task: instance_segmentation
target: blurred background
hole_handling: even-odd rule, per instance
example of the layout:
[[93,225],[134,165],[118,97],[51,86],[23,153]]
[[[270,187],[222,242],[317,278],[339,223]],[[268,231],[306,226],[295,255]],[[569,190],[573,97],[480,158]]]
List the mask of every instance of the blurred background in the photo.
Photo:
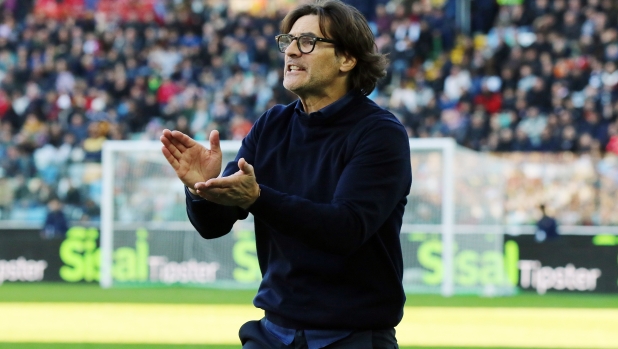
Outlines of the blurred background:
[[[241,140],[257,117],[275,103],[287,104],[296,98],[281,86],[282,56],[273,44],[280,19],[296,1],[64,0],[3,0],[0,30],[0,220],[3,225],[38,227],[44,223],[49,200],[58,198],[69,221],[96,224],[100,219],[101,189],[101,150],[104,140],[157,140],[162,128],[180,129],[198,140],[205,140],[211,129],[218,129],[225,140]],[[507,174],[505,224],[533,224],[538,217],[538,204],[545,203],[548,211],[563,225],[600,226],[618,225],[618,185],[617,66],[618,51],[617,4],[611,0],[443,1],[374,1],[347,1],[358,8],[369,18],[379,50],[390,55],[389,73],[370,97],[396,114],[406,126],[411,138],[450,137],[468,149],[499,154],[516,165]]]

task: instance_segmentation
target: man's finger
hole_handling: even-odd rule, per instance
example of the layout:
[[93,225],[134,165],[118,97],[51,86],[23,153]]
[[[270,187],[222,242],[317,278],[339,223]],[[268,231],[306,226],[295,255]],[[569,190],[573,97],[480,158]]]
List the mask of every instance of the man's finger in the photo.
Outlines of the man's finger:
[[178,169],[179,165],[179,163],[177,159],[172,155],[170,151],[167,147],[163,146],[162,149],[161,149],[164,156],[173,169]]
[[183,143],[176,138],[172,138],[171,141],[172,144],[178,149],[179,153],[185,152],[187,148]]
[[[160,136],[160,140],[165,147],[169,153],[177,159],[178,159],[182,156],[181,152],[171,139],[165,136]],[[163,154],[167,156],[165,153]]]
[[219,153],[221,152],[220,147],[220,141],[219,132],[216,130],[212,130],[209,137],[210,146],[210,150]]
[[225,194],[224,190],[220,189],[210,189],[206,190],[197,190],[198,195],[203,198],[207,200],[215,203],[224,204],[221,200],[225,198]]
[[[191,147],[195,145],[196,143],[192,138],[185,134],[179,131],[175,130],[171,132],[172,137],[172,141],[177,147],[179,143],[180,144],[186,149]],[[183,152],[184,149],[179,149]]]
[[219,188],[227,188],[232,186],[233,179],[230,177],[223,177],[219,178],[216,178],[210,179],[205,182],[199,182],[195,184],[195,189],[206,190],[206,189]]

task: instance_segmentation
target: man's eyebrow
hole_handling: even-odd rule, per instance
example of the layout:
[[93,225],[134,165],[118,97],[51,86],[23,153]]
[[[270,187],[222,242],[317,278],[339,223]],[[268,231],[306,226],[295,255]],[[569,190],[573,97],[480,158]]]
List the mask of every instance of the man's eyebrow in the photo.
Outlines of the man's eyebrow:
[[[318,36],[314,33],[312,32],[302,32],[304,33],[300,33],[300,34],[296,36],[300,36],[304,35],[316,37]],[[288,34],[292,35],[291,33]],[[293,36],[295,36],[294,34]]]

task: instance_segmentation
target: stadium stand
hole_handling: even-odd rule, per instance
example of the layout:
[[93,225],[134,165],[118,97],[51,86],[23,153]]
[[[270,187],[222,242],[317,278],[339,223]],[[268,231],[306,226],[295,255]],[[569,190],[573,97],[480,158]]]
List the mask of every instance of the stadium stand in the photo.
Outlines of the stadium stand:
[[[288,103],[295,99],[281,84],[282,57],[273,43],[283,11],[231,12],[227,1],[187,0],[3,0],[0,24],[0,220],[44,221],[46,202],[59,197],[70,220],[98,222],[101,184],[101,146],[106,139],[158,139],[162,128],[175,128],[203,141],[211,129],[219,129],[223,139],[242,139],[262,112],[275,103]],[[618,4],[611,0],[576,0],[474,1],[471,35],[462,35],[455,27],[454,1],[360,1],[374,31],[379,51],[390,53],[390,71],[370,97],[396,114],[406,126],[410,137],[454,137],[460,144],[475,150],[498,153],[513,160],[537,163],[536,171],[513,167],[507,190],[507,223],[521,224],[534,222],[534,208],[551,198],[549,206],[562,224],[618,225],[618,112]],[[551,163],[562,171],[546,173]]]

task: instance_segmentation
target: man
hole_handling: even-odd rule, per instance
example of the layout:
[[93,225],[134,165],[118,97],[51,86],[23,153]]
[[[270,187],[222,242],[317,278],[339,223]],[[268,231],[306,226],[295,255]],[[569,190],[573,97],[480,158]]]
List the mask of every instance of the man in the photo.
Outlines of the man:
[[399,236],[405,206],[412,181],[408,139],[405,128],[391,113],[381,108],[366,97],[385,73],[386,59],[376,51],[373,36],[364,18],[356,9],[337,0],[328,0],[299,6],[286,16],[276,39],[280,51],[285,54],[283,86],[297,95],[300,99],[286,106],[277,105],[263,114],[243,141],[235,161],[230,162],[219,178],[222,158],[217,130],[210,133],[210,151],[178,131],[163,130],[162,152],[186,187],[188,219],[205,239],[216,238],[227,234],[238,219],[245,219],[250,212],[254,216],[257,253],[263,278],[254,301],[255,306],[265,310],[265,317],[259,321],[250,321],[241,327],[239,335],[245,349],[268,348],[397,348],[394,328],[402,319],[405,296],[402,285],[403,262]]
[[62,204],[57,198],[53,198],[47,203],[48,211],[43,228],[41,232],[41,237],[45,239],[64,238],[68,229],[69,229],[67,218],[62,210]]
[[536,225],[535,240],[538,242],[543,242],[547,240],[552,240],[559,237],[557,221],[552,217],[547,214],[545,204],[540,204],[539,208],[541,212],[541,218],[537,221]]

